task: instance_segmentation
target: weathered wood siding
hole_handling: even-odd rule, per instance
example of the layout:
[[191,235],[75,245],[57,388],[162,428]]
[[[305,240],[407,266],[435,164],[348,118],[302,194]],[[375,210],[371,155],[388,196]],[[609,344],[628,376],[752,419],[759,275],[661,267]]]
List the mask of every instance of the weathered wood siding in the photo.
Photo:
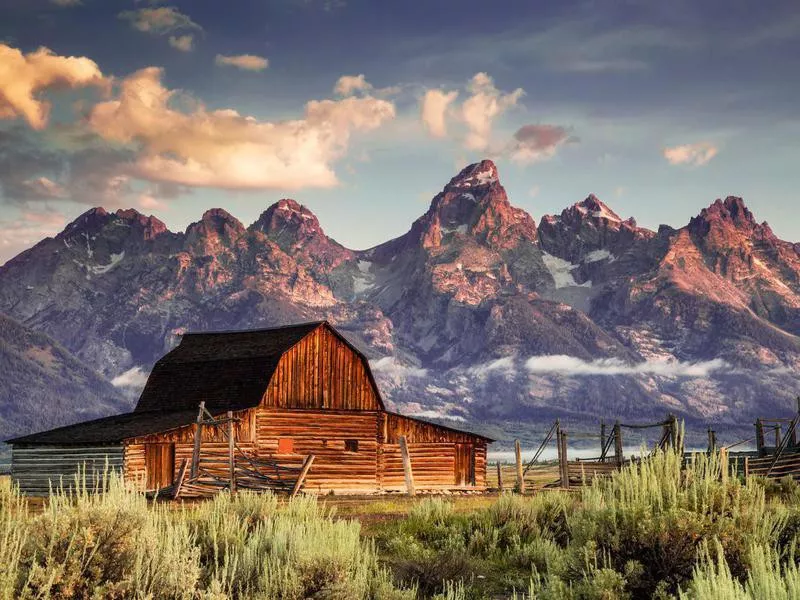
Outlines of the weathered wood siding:
[[467,446],[469,451],[474,453],[474,470],[475,482],[474,486],[467,480],[465,487],[476,489],[486,489],[486,441],[470,434],[423,422],[407,417],[390,413],[382,413],[379,424],[379,438],[382,443],[379,458],[379,481],[384,490],[405,490],[405,484],[402,457],[399,444],[399,438],[405,435],[410,455],[415,486],[419,489],[448,489],[461,487],[461,479],[456,469],[457,446]]
[[[185,458],[191,465],[196,424],[165,432],[126,440],[124,448],[124,468],[126,480],[133,482],[142,489],[146,489],[146,444],[175,443],[174,477]],[[221,477],[228,478],[228,442],[225,433],[227,425],[202,427],[202,441],[200,462],[203,467],[210,470]],[[234,424],[235,438],[238,446],[243,450],[256,453],[256,409],[233,413],[240,420]]]
[[12,451],[12,480],[23,493],[31,495],[48,495],[50,488],[57,489],[63,485],[63,489],[73,489],[79,472],[82,481],[86,484],[87,489],[92,490],[111,472],[120,472],[123,467],[123,445],[84,447],[60,446],[35,446],[27,447],[15,444]]
[[375,411],[380,409],[380,404],[364,363],[360,356],[327,327],[319,327],[284,354],[273,375],[262,403],[266,407],[313,409],[338,409]]
[[[332,490],[339,492],[377,490],[377,430],[379,413],[374,411],[315,410],[293,410],[269,408],[260,408],[257,415],[258,431],[258,456],[264,458],[273,458],[285,464],[293,460],[298,464],[309,454],[315,454],[314,463],[306,478],[305,491],[322,493]],[[292,453],[286,454],[277,452],[280,439],[292,439]],[[347,440],[355,440],[359,446],[356,452],[346,450]]]

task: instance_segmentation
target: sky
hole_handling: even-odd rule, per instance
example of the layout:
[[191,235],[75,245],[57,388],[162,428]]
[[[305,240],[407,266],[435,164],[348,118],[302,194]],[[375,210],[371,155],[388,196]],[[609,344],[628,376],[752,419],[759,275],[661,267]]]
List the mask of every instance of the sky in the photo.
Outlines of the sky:
[[681,226],[716,199],[736,194],[783,239],[800,242],[800,214],[796,190],[800,187],[800,64],[800,7],[795,0],[595,0],[571,1],[383,0],[0,0],[0,264],[95,206],[135,209],[159,217],[173,230],[182,230],[211,207],[222,207],[247,225],[279,198],[292,197],[315,212],[327,234],[350,248],[364,249],[404,233],[451,177],[465,165],[488,157],[495,161],[511,202],[527,210],[537,221],[594,193],[623,217],[634,216],[642,227]]

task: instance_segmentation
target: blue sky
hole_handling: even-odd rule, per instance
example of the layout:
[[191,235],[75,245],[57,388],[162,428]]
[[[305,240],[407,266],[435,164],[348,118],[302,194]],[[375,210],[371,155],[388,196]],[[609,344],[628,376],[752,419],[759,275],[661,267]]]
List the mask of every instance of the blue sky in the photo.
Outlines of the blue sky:
[[[316,0],[200,0],[170,2],[95,0],[0,0],[0,263],[94,205],[138,208],[179,231],[210,207],[223,207],[247,224],[278,198],[292,197],[314,210],[329,235],[351,248],[365,248],[403,233],[454,173],[465,164],[487,157],[494,159],[512,202],[538,219],[595,193],[622,215],[654,229],[661,223],[680,226],[719,196],[742,195],[759,220],[767,220],[780,237],[800,242],[796,192],[800,182],[800,130],[798,60],[800,53],[800,7],[793,1],[722,0],[539,2]],[[55,60],[35,54],[44,45]]]

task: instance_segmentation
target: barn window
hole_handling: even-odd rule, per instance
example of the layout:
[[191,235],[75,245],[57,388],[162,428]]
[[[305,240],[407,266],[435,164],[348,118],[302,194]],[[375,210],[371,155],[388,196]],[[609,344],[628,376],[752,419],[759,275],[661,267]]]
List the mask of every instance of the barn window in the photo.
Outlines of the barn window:
[[357,452],[358,450],[358,440],[356,439],[349,439],[345,440],[345,450],[349,452]]
[[292,454],[294,449],[293,438],[280,438],[278,441],[278,445],[277,452],[280,454]]

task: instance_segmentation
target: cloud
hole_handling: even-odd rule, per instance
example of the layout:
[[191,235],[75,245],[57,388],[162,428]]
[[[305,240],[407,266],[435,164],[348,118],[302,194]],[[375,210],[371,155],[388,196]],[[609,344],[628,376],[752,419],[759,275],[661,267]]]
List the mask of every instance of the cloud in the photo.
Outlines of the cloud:
[[51,4],[61,7],[72,7],[77,6],[82,4],[82,0],[50,0]]
[[493,373],[499,374],[507,378],[512,378],[516,372],[515,360],[513,356],[507,356],[484,363],[476,365],[468,369],[468,373],[482,379]]
[[194,40],[194,36],[190,34],[178,36],[169,36],[169,45],[183,52],[190,52],[193,48]]
[[708,163],[718,152],[718,148],[709,142],[701,142],[697,143],[663,148],[663,155],[671,165],[679,165],[684,164],[692,166],[702,166]]
[[222,66],[232,66],[244,70],[257,71],[261,71],[267,68],[269,64],[268,59],[259,56],[247,54],[232,56],[226,56],[217,54],[215,60],[215,64]]
[[388,356],[370,362],[371,369],[376,372],[394,379],[423,378],[428,375],[428,370],[410,365],[406,365],[398,361],[395,357]]
[[366,92],[372,89],[372,85],[365,80],[365,74],[360,74],[356,76],[345,75],[340,77],[334,88],[334,93],[341,96],[349,96],[358,91]]
[[539,185],[533,185],[529,190],[528,195],[533,198],[537,197],[539,194],[541,190]]
[[532,357],[527,360],[525,365],[528,371],[533,374],[578,376],[641,375],[653,375],[671,377],[701,378],[711,376],[714,372],[730,371],[730,366],[726,361],[719,359],[692,363],[677,361],[650,361],[634,364],[629,364],[615,358],[599,359],[592,361],[585,361],[575,357],[564,355],[545,355]]
[[67,57],[55,55],[52,51],[43,47],[25,55],[19,50],[0,43],[0,119],[24,118],[32,128],[39,130],[44,128],[47,123],[51,104],[40,97],[41,92],[60,87],[76,88],[90,86],[106,87],[108,83],[95,62],[85,57]]
[[23,181],[22,185],[30,191],[30,197],[38,199],[52,199],[65,198],[68,192],[59,184],[44,176],[38,177]]
[[144,388],[148,378],[148,374],[139,367],[133,367],[111,380],[112,385],[116,387]]
[[421,102],[421,118],[424,126],[429,133],[435,137],[443,137],[447,135],[446,116],[448,108],[456,99],[458,95],[458,91],[445,92],[437,89],[432,89],[426,91]]
[[521,127],[517,130],[508,150],[511,159],[520,163],[530,163],[548,159],[554,156],[559,147],[570,140],[574,140],[565,128],[560,126],[544,124],[529,124]]
[[189,17],[174,7],[143,8],[119,13],[118,17],[131,23],[132,27],[139,31],[155,35],[165,35],[176,31],[192,29],[202,31],[202,27],[196,23]]
[[199,103],[184,112],[169,105],[176,92],[161,85],[162,69],[151,67],[139,71],[122,81],[118,98],[95,105],[88,117],[88,126],[103,139],[135,149],[139,154],[127,173],[155,182],[168,182],[193,187],[212,187],[228,189],[297,189],[305,187],[331,187],[339,184],[331,164],[346,152],[353,132],[374,130],[395,116],[395,107],[391,102],[369,96],[307,102],[302,119],[276,122],[259,121],[230,109],[209,111]]
[[518,88],[511,93],[503,94],[495,87],[493,79],[487,73],[479,72],[470,81],[468,87],[471,96],[464,101],[461,108],[461,115],[468,128],[468,132],[465,142],[466,148],[472,150],[485,150],[489,145],[493,120],[509,108],[514,106],[524,94],[523,88]]
[[153,195],[151,191],[149,191],[141,194],[140,195],[137,202],[140,208],[147,210],[162,210],[167,207],[162,201],[158,199]]
[[9,219],[0,219],[0,266],[6,260],[16,255],[25,249],[35,244],[44,238],[56,235],[65,226],[67,219],[61,212],[49,210],[42,211],[24,210],[17,217]]

